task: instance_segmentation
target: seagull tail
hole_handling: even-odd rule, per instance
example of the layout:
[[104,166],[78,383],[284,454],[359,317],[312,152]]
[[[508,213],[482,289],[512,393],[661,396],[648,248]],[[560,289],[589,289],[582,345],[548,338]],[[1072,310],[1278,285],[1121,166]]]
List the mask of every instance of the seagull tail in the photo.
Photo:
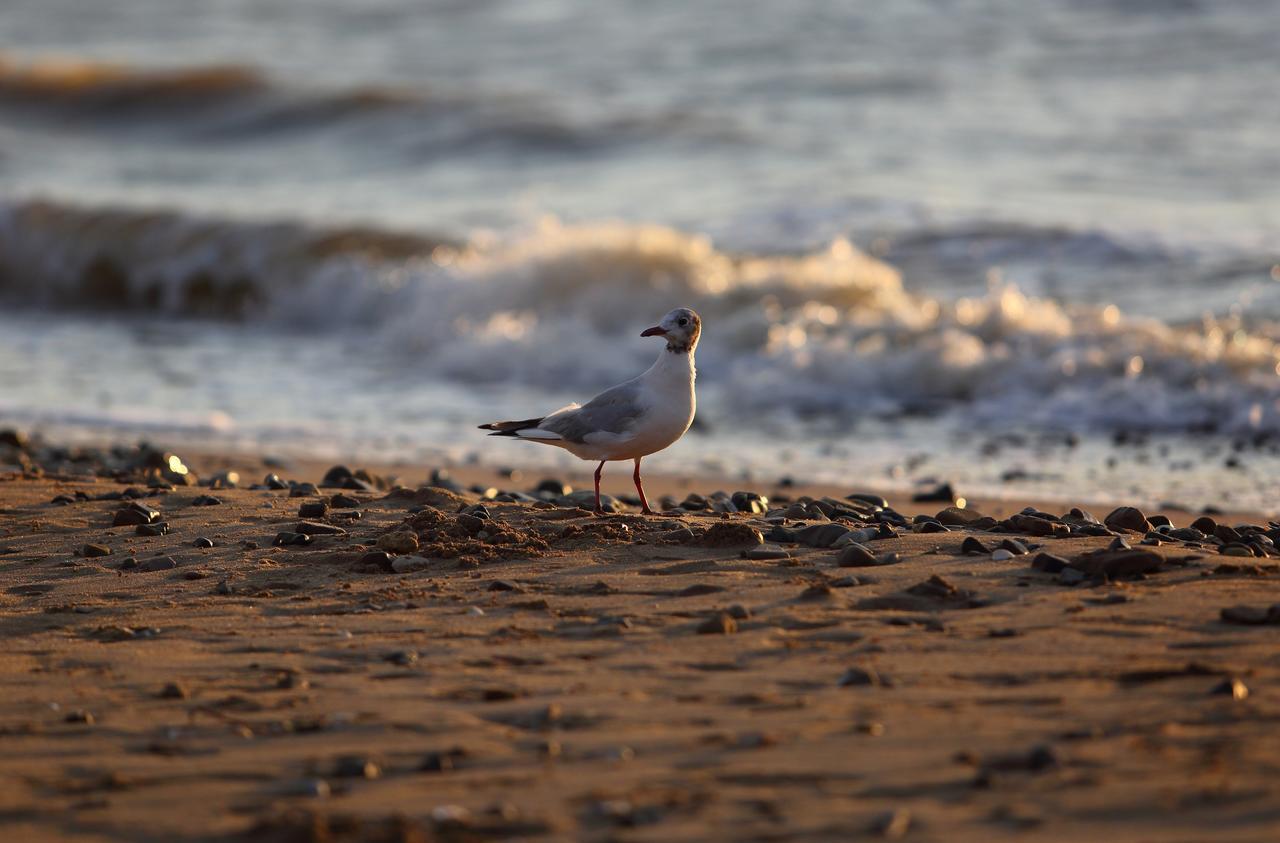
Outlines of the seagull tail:
[[536,429],[545,417],[540,417],[518,421],[504,421],[478,425],[479,429],[496,431],[488,435],[495,436],[520,437],[520,431]]

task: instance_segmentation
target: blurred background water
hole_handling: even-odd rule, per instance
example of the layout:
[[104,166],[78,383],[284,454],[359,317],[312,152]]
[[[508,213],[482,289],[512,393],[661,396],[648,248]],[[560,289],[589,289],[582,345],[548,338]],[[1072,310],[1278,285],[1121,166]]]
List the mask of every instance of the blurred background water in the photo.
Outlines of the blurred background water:
[[547,410],[636,373],[657,351],[635,334],[674,305],[697,307],[708,323],[699,357],[700,431],[654,460],[655,467],[907,483],[935,475],[994,492],[1219,500],[1272,508],[1280,414],[1280,107],[1280,8],[1271,0],[906,0],[897,3],[302,0],[8,0],[0,10],[0,421],[89,439],[147,435],[235,447],[423,460],[560,461],[567,455],[477,439],[474,422]]

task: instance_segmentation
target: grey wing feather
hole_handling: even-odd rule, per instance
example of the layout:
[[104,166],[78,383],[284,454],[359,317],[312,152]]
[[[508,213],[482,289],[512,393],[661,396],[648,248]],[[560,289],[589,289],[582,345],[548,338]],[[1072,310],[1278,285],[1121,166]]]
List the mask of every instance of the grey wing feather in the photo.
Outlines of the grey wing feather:
[[543,421],[540,428],[558,433],[567,441],[582,443],[589,434],[602,432],[618,434],[629,431],[645,411],[640,401],[641,389],[637,381],[629,381],[605,391],[580,408],[552,415]]

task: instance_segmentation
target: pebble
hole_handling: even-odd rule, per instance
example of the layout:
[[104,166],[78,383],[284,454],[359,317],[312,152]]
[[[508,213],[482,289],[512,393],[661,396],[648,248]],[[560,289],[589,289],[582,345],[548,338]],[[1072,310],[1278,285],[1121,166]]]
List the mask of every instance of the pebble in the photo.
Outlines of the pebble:
[[66,714],[64,720],[68,723],[75,723],[87,725],[93,725],[96,719],[92,713],[86,710],[76,710]]
[[360,500],[349,495],[339,493],[335,493],[329,500],[329,506],[335,509],[350,509],[358,507],[361,503]]
[[968,555],[972,554],[979,555],[986,555],[992,551],[976,537],[970,536],[963,539],[960,549],[963,554]]
[[1206,516],[1201,516],[1192,522],[1190,527],[1205,534],[1214,534],[1217,529],[1217,523],[1213,518]]
[[872,823],[870,829],[873,834],[886,839],[895,840],[903,838],[910,830],[912,823],[911,813],[906,809],[895,809],[879,815]]
[[320,487],[341,487],[347,480],[355,478],[350,469],[343,465],[335,465],[328,470],[322,479]]
[[869,668],[853,667],[848,669],[838,682],[838,686],[843,687],[892,687],[892,682],[886,677]]
[[308,482],[302,482],[291,486],[289,497],[292,498],[318,495],[319,491],[315,484]]
[[732,604],[726,611],[730,616],[737,620],[743,620],[751,617],[750,611],[744,606],[740,604]]
[[919,503],[934,502],[946,502],[949,504],[958,504],[959,502],[951,483],[942,483],[933,489],[920,492],[913,496],[913,502]]
[[982,513],[973,510],[950,506],[937,513],[936,519],[940,524],[952,526],[966,526],[985,517]]
[[280,531],[274,538],[272,544],[275,546],[303,546],[310,545],[313,541],[312,535],[298,533],[287,531]]
[[261,484],[269,490],[281,490],[290,489],[289,485],[276,474],[270,473],[265,476]]
[[294,525],[294,530],[299,533],[303,533],[310,536],[320,535],[343,536],[347,535],[347,531],[343,528],[319,522],[311,521],[300,521]]
[[1103,524],[1107,527],[1114,530],[1125,530],[1144,534],[1152,528],[1143,512],[1135,507],[1122,506],[1115,509],[1103,519]]
[[846,496],[847,500],[860,502],[879,508],[888,508],[888,501],[882,496],[868,493],[859,493],[855,492]]
[[353,778],[376,779],[380,777],[382,773],[380,765],[368,756],[359,754],[339,756],[335,763],[333,775],[342,778]]
[[1280,624],[1280,604],[1275,604],[1269,607],[1258,607],[1243,605],[1223,608],[1219,614],[1223,622],[1242,625]]
[[390,653],[384,657],[384,660],[396,665],[405,666],[411,665],[417,662],[419,658],[419,653],[415,650],[401,650]]
[[994,561],[1008,561],[1014,558],[1014,554],[1006,548],[999,548],[991,553],[991,559]]
[[873,567],[879,564],[875,555],[862,544],[852,543],[842,549],[837,559],[837,566],[842,568],[857,567]]
[[736,619],[727,612],[721,612],[698,624],[696,628],[697,634],[732,634],[738,632],[738,625]]
[[158,557],[141,562],[136,570],[143,572],[154,572],[174,569],[178,567],[177,562],[170,557]]
[[215,496],[207,495],[200,495],[191,501],[191,505],[196,506],[209,506],[220,505],[224,502]]
[[187,688],[178,682],[169,682],[163,686],[157,696],[163,699],[186,699],[190,696]]
[[1069,564],[1067,560],[1061,557],[1051,554],[1042,552],[1036,555],[1031,564],[1032,569],[1043,571],[1049,573],[1058,573],[1063,571]]
[[381,550],[393,554],[408,554],[416,552],[420,548],[420,543],[416,534],[406,531],[400,531],[381,536],[377,541],[377,547]]
[[1215,695],[1225,695],[1229,696],[1234,700],[1242,700],[1247,698],[1249,694],[1249,689],[1242,681],[1237,678],[1229,678],[1210,689],[1210,694]]
[[201,549],[207,549],[212,548],[216,545],[212,540],[206,537],[197,537],[193,542],[193,547]]
[[803,528],[794,533],[794,540],[805,545],[816,548],[829,548],[838,540],[851,531],[846,527],[836,523],[824,523]]
[[166,522],[157,522],[159,523],[139,524],[135,527],[135,534],[139,536],[148,537],[156,537],[165,535],[170,532],[170,525]]
[[328,509],[328,505],[323,501],[306,502],[300,506],[298,512],[298,516],[305,519],[320,518],[326,516]]
[[431,564],[430,560],[420,556],[400,556],[391,561],[391,569],[396,573],[409,573],[427,569]]
[[281,784],[277,792],[283,796],[292,796],[325,799],[331,796],[331,788],[327,781],[321,778],[303,778]]
[[1021,555],[1027,555],[1029,552],[1029,548],[1021,542],[1015,539],[1007,538],[1001,541],[1000,547],[1008,551],[1016,556]]
[[774,560],[790,558],[790,552],[776,544],[764,543],[743,552],[744,558],[751,560]]
[[81,550],[82,556],[86,558],[93,558],[102,557],[110,555],[112,551],[109,547],[99,544],[90,543],[84,545]]
[[115,513],[112,526],[125,526],[149,524],[158,521],[162,513],[147,507],[132,503]]

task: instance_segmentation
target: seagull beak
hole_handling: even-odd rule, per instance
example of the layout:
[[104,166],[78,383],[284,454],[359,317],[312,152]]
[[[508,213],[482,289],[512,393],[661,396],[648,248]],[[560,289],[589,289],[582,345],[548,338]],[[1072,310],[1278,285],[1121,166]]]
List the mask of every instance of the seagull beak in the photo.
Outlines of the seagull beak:
[[655,326],[647,329],[642,332],[640,336],[644,337],[666,335],[669,331],[659,326]]

